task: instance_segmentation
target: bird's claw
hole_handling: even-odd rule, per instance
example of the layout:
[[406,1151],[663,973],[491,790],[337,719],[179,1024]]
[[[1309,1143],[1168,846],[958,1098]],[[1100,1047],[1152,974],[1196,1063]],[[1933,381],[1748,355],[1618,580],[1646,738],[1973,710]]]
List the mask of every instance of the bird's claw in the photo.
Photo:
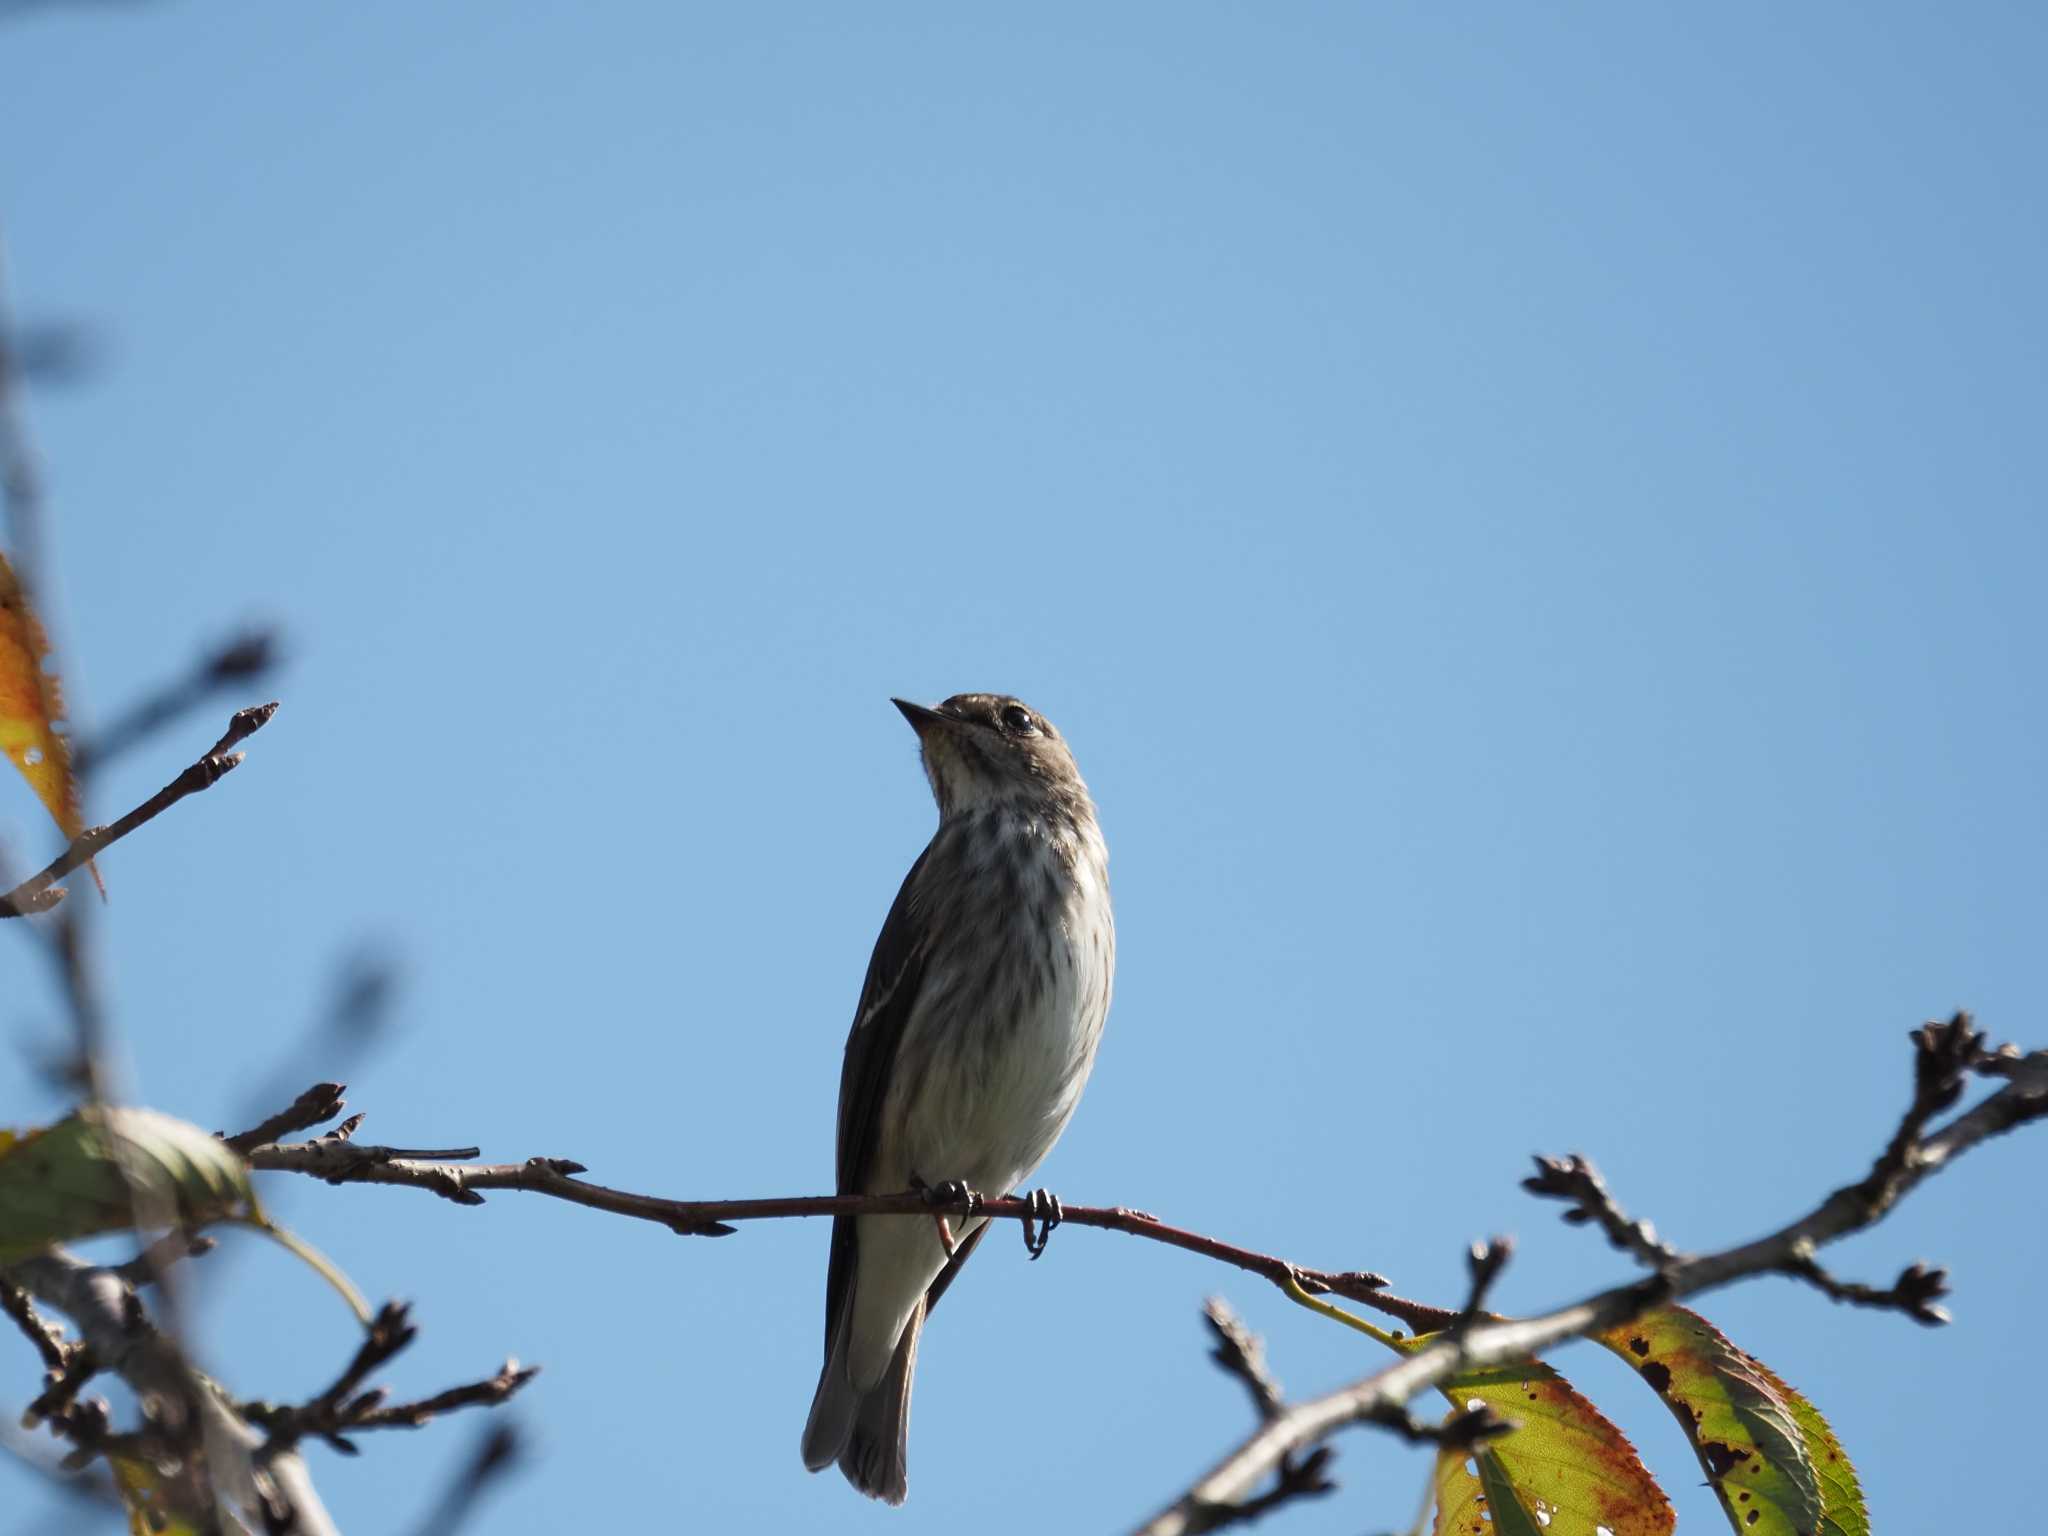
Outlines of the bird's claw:
[[[1033,1191],[1025,1200],[1030,1210],[1020,1223],[1024,1241],[1030,1259],[1034,1261],[1041,1257],[1049,1241],[1052,1232],[1065,1219],[1059,1198],[1046,1189],[1040,1188]],[[1034,1235],[1033,1222],[1038,1222],[1038,1230]]]
[[[912,1177],[912,1187],[923,1196],[927,1204],[935,1206],[963,1204],[970,1215],[979,1210],[983,1203],[983,1197],[963,1180],[954,1179],[932,1186],[920,1178]],[[958,1245],[944,1211],[934,1211],[933,1215],[939,1239],[949,1260],[956,1255]]]
[[922,1194],[927,1203],[933,1205],[963,1204],[968,1215],[978,1212],[984,1203],[983,1196],[961,1179],[952,1179],[933,1186],[920,1179],[912,1179],[913,1188]]

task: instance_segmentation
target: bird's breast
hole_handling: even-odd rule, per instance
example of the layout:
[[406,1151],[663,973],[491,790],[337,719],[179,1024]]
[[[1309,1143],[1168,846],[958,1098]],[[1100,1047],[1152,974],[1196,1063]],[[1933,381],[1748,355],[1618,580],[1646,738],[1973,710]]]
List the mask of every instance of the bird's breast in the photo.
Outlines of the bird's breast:
[[919,1000],[905,1029],[884,1120],[874,1188],[902,1188],[913,1176],[934,1183],[956,1178],[1002,1193],[1016,1186],[1048,1152],[1079,1101],[1108,1010],[1114,968],[1114,934],[1104,857],[1092,831],[1063,840],[1036,824],[991,818],[987,825],[968,826],[953,864],[960,874],[932,889],[931,949]]

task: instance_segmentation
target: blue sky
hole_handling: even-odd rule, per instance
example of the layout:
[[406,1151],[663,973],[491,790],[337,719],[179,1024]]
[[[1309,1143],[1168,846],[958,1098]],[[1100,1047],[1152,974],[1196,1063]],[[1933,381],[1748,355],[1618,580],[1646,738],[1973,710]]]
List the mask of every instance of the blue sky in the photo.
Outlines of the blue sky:
[[[66,673],[89,723],[246,619],[283,624],[293,658],[246,768],[107,856],[110,984],[143,1096],[209,1127],[241,1117],[255,1084],[344,1074],[377,1139],[578,1157],[604,1182],[679,1197],[817,1191],[829,1181],[838,1055],[873,934],[934,816],[891,696],[1013,690],[1059,722],[1095,790],[1112,850],[1122,969],[1100,1069],[1043,1181],[1327,1267],[1376,1267],[1412,1295],[1455,1297],[1465,1243],[1497,1230],[1523,1239],[1497,1304],[1536,1311],[1622,1274],[1618,1258],[1516,1189],[1530,1151],[1584,1150],[1681,1247],[1753,1236],[1863,1170],[1906,1098],[1908,1028],[1964,1005],[1996,1036],[2043,1044],[2044,691],[2042,17],[2035,7],[1130,5],[1111,8],[184,3],[31,10],[0,25],[0,220],[16,312],[95,328],[104,368],[29,402],[49,471]],[[495,1500],[488,1529],[1116,1527],[1144,1516],[1248,1429],[1242,1395],[1205,1360],[1197,1308],[1212,1289],[1239,1304],[1298,1393],[1360,1375],[1373,1356],[1250,1278],[1125,1238],[1069,1230],[1040,1265],[993,1240],[927,1337],[913,1422],[910,1505],[892,1514],[800,1469],[795,1448],[816,1368],[826,1229],[772,1222],[712,1245],[513,1195],[464,1211],[405,1191],[277,1187],[279,1213],[425,1327],[392,1383],[428,1392],[518,1355],[547,1369],[520,1409],[538,1456]],[[1988,1147],[1833,1258],[1880,1283],[1920,1255],[1954,1267],[1956,1325],[1936,1333],[1759,1281],[1703,1308],[1831,1415],[1887,1530],[1971,1529],[2007,1512],[2005,1471],[2035,1455],[2040,1144]],[[347,1317],[283,1256],[237,1240],[203,1268],[209,1361],[245,1391],[285,1398],[320,1386],[351,1348]],[[461,1423],[315,1467],[349,1530],[403,1529],[468,1443]],[[366,943],[400,955],[406,983],[391,1036],[342,1068],[304,1047],[341,956]],[[1622,1369],[1580,1347],[1557,1361],[1629,1431],[1695,1530],[1720,1519],[1665,1411]],[[1382,1530],[1408,1518],[1426,1470],[1417,1454],[1358,1434],[1341,1442],[1342,1493],[1274,1528]],[[108,771],[95,813],[123,810],[213,739],[208,716]],[[19,943],[5,1027],[45,1039],[58,1015]],[[53,840],[26,788],[0,785],[0,833],[24,852]],[[4,1119],[58,1108],[15,1052]]]

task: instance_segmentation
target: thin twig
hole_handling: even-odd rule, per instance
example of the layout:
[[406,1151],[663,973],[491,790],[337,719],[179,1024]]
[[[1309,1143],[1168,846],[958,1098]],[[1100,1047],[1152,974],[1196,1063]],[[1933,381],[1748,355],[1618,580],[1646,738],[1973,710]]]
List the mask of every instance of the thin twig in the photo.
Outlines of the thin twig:
[[74,1349],[64,1341],[62,1331],[41,1316],[28,1292],[0,1274],[0,1312],[12,1319],[35,1348],[49,1372],[63,1371]]
[[32,1428],[44,1421],[66,1414],[79,1393],[101,1368],[90,1347],[81,1347],[72,1351],[62,1368],[51,1373],[44,1390],[24,1411],[22,1419],[24,1427]]
[[1510,1237],[1496,1236],[1484,1242],[1474,1244],[1468,1249],[1467,1260],[1470,1282],[1466,1303],[1451,1325],[1454,1329],[1467,1330],[1482,1317],[1485,1301],[1493,1286],[1513,1255],[1514,1245]]
[[178,678],[140,699],[90,737],[73,741],[71,748],[74,771],[84,776],[127,751],[224,690],[253,684],[278,665],[279,645],[275,630],[260,628],[239,633],[204,654]]
[[302,1405],[242,1404],[236,1409],[243,1419],[265,1430],[269,1439],[260,1455],[265,1459],[292,1448],[303,1438],[317,1438],[348,1455],[357,1450],[346,1436],[361,1429],[420,1428],[442,1414],[464,1407],[501,1405],[540,1372],[508,1360],[492,1377],[443,1391],[429,1398],[389,1405],[385,1388],[362,1389],[369,1376],[409,1346],[417,1334],[405,1303],[387,1301],[372,1320],[361,1345],[333,1384]]
[[[310,1175],[332,1183],[371,1183],[422,1189],[463,1205],[483,1205],[483,1191],[514,1190],[540,1194],[614,1214],[652,1222],[687,1236],[725,1236],[734,1231],[730,1223],[753,1220],[848,1215],[978,1215],[996,1219],[1035,1220],[1037,1210],[1030,1199],[1014,1197],[936,1200],[926,1192],[863,1196],[807,1196],[730,1200],[678,1201],[617,1190],[574,1177],[585,1166],[568,1159],[537,1157],[523,1163],[481,1164],[413,1157],[401,1149],[323,1137],[312,1142],[259,1144],[246,1153],[253,1168]],[[1126,1233],[1231,1264],[1283,1286],[1290,1277],[1309,1290],[1363,1302],[1387,1282],[1374,1273],[1317,1271],[1167,1224],[1147,1213],[1126,1208],[1064,1205],[1064,1224]]]
[[1252,1332],[1221,1296],[1211,1296],[1205,1304],[1204,1319],[1216,1341],[1209,1355],[1223,1370],[1241,1383],[1252,1398],[1255,1411],[1262,1421],[1276,1416],[1284,1408],[1284,1397],[1279,1383],[1271,1374],[1267,1364],[1263,1341]]
[[1611,1195],[1596,1167],[1587,1159],[1576,1153],[1560,1158],[1536,1155],[1537,1174],[1522,1181],[1522,1187],[1531,1194],[1570,1202],[1561,1219],[1570,1224],[1598,1224],[1614,1247],[1630,1254],[1652,1269],[1662,1270],[1682,1257],[1674,1249],[1658,1240],[1651,1222],[1630,1219]]
[[65,891],[54,883],[96,858],[101,852],[188,796],[209,788],[242,762],[244,754],[230,750],[267,723],[279,707],[276,702],[237,711],[219,742],[167,785],[112,824],[88,828],[49,864],[0,898],[0,919],[47,911],[64,898]]
[[346,1084],[323,1081],[306,1089],[286,1108],[268,1117],[251,1129],[234,1135],[221,1134],[221,1139],[237,1151],[246,1154],[254,1148],[323,1123],[338,1116],[346,1104],[344,1097]]
[[1814,1286],[1835,1301],[1868,1308],[1899,1311],[1928,1326],[1942,1326],[1951,1321],[1950,1313],[1936,1302],[1949,1292],[1947,1270],[1915,1261],[1902,1270],[1892,1287],[1881,1289],[1858,1282],[1841,1280],[1819,1264],[1810,1247],[1794,1250],[1783,1266],[1784,1273]]

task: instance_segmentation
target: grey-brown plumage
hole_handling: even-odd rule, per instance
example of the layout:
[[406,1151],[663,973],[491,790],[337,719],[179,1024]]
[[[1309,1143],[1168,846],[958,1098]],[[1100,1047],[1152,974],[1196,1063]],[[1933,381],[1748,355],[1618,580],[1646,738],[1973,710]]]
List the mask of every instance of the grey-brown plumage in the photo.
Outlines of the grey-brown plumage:
[[[1071,1116],[1089,1074],[1110,1000],[1115,944],[1104,847],[1087,789],[1062,738],[1043,717],[1006,695],[962,694],[933,709],[895,701],[916,731],[941,825],[905,879],[877,941],[845,1052],[838,1118],[837,1189],[842,1193],[887,1193],[959,1180],[980,1193],[1003,1194],[1017,1188],[1049,1151]],[[815,1471],[836,1462],[859,1490],[893,1504],[905,1498],[908,1408],[919,1338],[927,1315],[987,1229],[979,1217],[960,1219],[951,1259],[930,1217],[835,1218],[828,1275],[824,1364],[801,1444],[806,1466]]]

